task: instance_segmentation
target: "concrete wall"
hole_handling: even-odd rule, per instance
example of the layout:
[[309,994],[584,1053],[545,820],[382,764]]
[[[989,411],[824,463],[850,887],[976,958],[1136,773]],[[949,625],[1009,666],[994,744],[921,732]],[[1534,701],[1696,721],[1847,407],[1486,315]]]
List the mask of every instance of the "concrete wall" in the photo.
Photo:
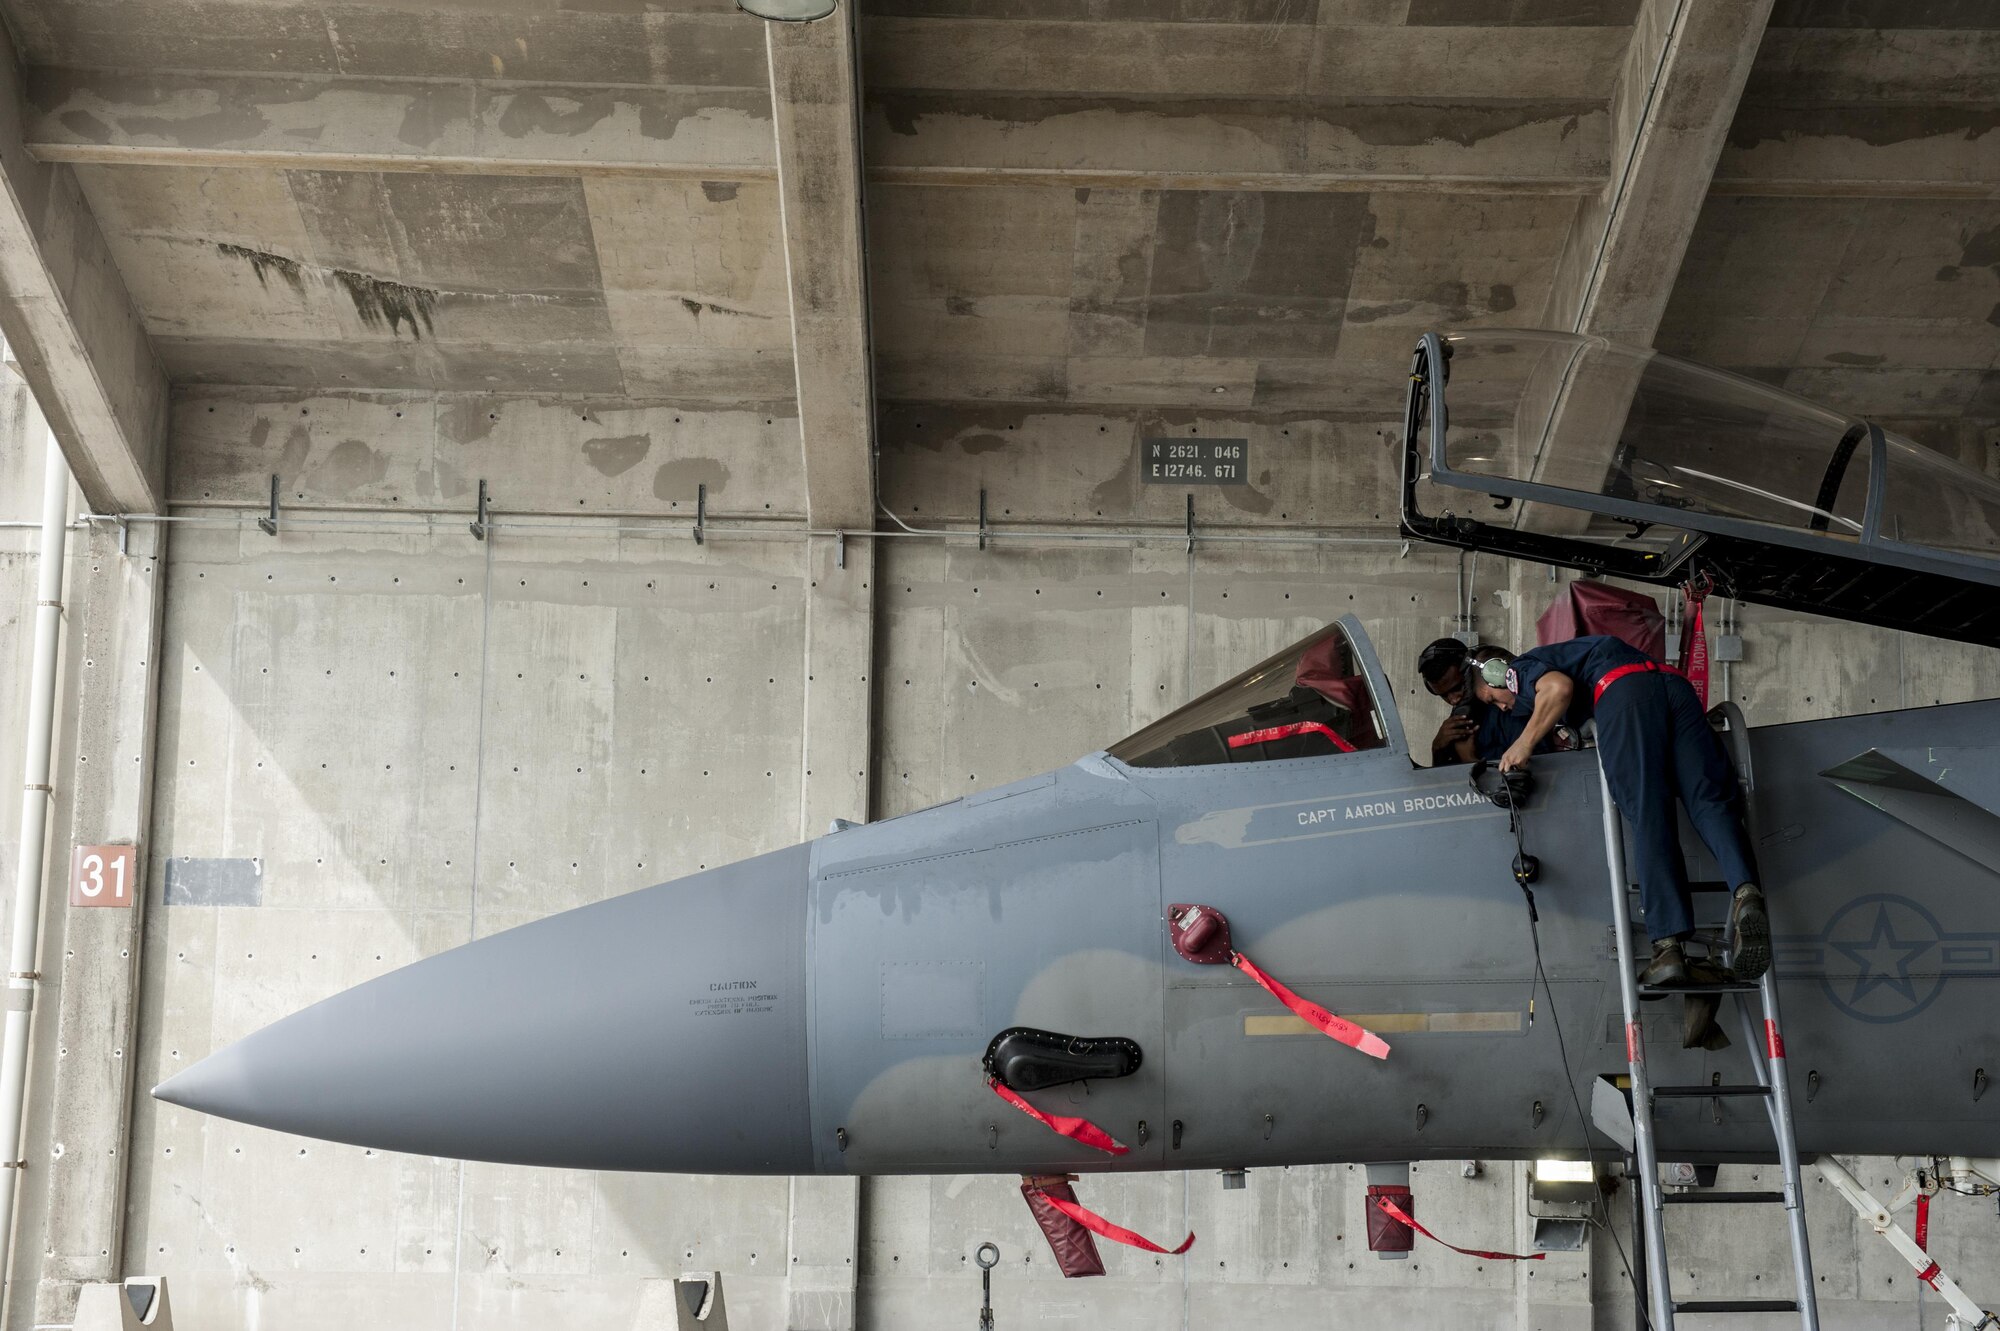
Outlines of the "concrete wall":
[[[40,523],[49,427],[25,384],[9,371],[0,371],[0,771],[6,795],[0,802],[0,867],[6,885],[5,916],[0,921],[0,945],[11,949],[20,827],[40,558]],[[51,766],[54,789],[48,816],[40,954],[44,968],[64,952],[71,821],[75,805],[76,719],[78,712],[77,627],[81,620],[78,588],[91,563],[88,538],[76,516],[84,506],[72,487],[62,598],[64,605],[58,651],[57,722]],[[53,1135],[46,1100],[34,1097],[52,1082],[62,1053],[54,994],[45,983],[35,1006],[30,1053],[25,1159],[47,1160]],[[42,1243],[50,1181],[45,1170],[25,1169],[19,1187],[16,1249],[37,1251]],[[9,1304],[10,1318],[33,1310],[33,1298],[25,1295]]]
[[[28,699],[37,580],[38,533],[32,526],[0,526],[0,765],[0,769],[18,778],[25,737],[24,722]],[[38,524],[42,498],[45,430],[24,383],[10,373],[0,370],[0,524]],[[18,853],[20,813],[17,779],[5,782],[10,798],[0,801],[0,859],[11,871]]]
[[[801,541],[708,545],[563,530],[476,543],[456,521],[433,533],[177,531],[167,624],[153,878],[166,892],[148,927],[140,1062],[147,1082],[299,1006],[469,938],[798,839],[804,610]],[[178,1275],[181,1318],[194,1326],[635,1326],[646,1281],[706,1265],[730,1271],[730,1304],[750,1327],[782,1319],[787,1184],[524,1171],[367,1153],[216,1122],[145,1100],[139,1107],[129,1260]]]
[[[171,544],[135,1080],[142,1086],[275,1017],[377,973],[508,925],[805,836],[803,697],[819,662],[808,652],[812,565],[793,525],[693,542],[671,499],[634,518],[616,497],[585,504],[589,516],[515,517],[483,545],[465,531],[465,516],[354,504],[332,469],[274,539],[240,510],[190,504]],[[650,1327],[666,1325],[665,1280],[684,1269],[722,1268],[738,1329],[809,1327],[787,1271],[801,1235],[834,1221],[781,1180],[661,1178],[522,1170],[375,1154],[204,1120],[139,1096],[134,1106],[124,1269],[170,1274],[182,1325],[197,1329]],[[1372,515],[1386,496],[1355,492],[1323,545],[1140,540],[894,536],[876,542],[874,812],[889,815],[1060,764],[1134,729],[1338,613],[1360,614],[1393,674],[1413,746],[1422,751],[1440,715],[1410,670],[1416,648],[1449,628],[1459,592],[1456,555],[1400,545]],[[1202,1235],[1186,1261],[1108,1250],[1108,1280],[1061,1282],[1008,1178],[975,1176],[867,1181],[854,1279],[859,1326],[896,1331],[976,1321],[978,1241],[1002,1246],[994,1290],[1001,1325],[1624,1327],[1631,1317],[1613,1244],[1518,1267],[1422,1249],[1404,1264],[1365,1254],[1358,1171],[1338,1166],[1253,1172],[1247,1191],[1226,1194],[1213,1174],[1091,1182],[1091,1202],[1154,1236]],[[1749,656],[1736,681],[1754,720],[1774,720],[2000,693],[1993,654],[1746,610]],[[1829,1327],[1915,1322],[1917,1284],[1817,1183],[1808,1184]],[[1529,1240],[1521,1172],[1501,1163],[1470,1180],[1446,1164],[1418,1170],[1426,1214],[1465,1242],[1515,1248]],[[1684,1228],[1685,1292],[1760,1292],[1784,1270],[1776,1221],[1753,1215]],[[1479,560],[1474,589],[1486,634],[1517,639],[1555,589],[1542,571]],[[1933,1245],[1989,1301],[2000,1240],[1985,1204],[1949,1198],[1936,1211]],[[590,457],[528,430],[497,434],[485,466],[499,478],[533,464],[552,494]],[[1012,523],[1074,515],[1076,480],[1033,486],[1001,470]],[[205,458],[180,475],[254,491],[248,469]],[[891,483],[929,515],[962,504],[905,476]],[[732,511],[760,513],[755,486],[732,491]],[[1332,476],[1286,482],[1335,495]]]

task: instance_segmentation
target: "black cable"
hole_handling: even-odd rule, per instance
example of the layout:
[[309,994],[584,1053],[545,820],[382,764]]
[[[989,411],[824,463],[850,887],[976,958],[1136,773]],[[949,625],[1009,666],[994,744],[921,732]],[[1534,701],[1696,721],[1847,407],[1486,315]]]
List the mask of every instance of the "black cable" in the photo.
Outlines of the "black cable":
[[[1594,1180],[1596,1176],[1596,1158],[1590,1135],[1590,1120],[1578,1093],[1554,994],[1546,973],[1539,941],[1538,913],[1527,876],[1516,872],[1515,879],[1523,893],[1527,907],[1536,974],[1547,997],[1567,1087],[1584,1134],[1584,1147]],[[1651,1326],[1646,1294],[1639,1281],[1634,1266],[1615,1231],[1601,1190],[1593,1188],[1593,1206],[1602,1216],[1601,1225],[1614,1243],[1632,1286],[1642,1322],[1649,1331]],[[1510,826],[1517,845],[1516,866],[1526,863],[1522,809],[1509,806]],[[1533,1023],[1532,983],[1528,1025]],[[1627,1180],[1631,1186],[1639,1186],[1639,1180]]]

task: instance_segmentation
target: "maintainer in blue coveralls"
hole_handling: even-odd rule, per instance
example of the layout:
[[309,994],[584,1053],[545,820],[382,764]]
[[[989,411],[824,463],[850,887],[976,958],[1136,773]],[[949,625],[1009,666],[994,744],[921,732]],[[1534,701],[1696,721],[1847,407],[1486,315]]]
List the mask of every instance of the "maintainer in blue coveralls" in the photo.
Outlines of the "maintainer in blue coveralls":
[[[1482,703],[1472,695],[1471,676],[1480,663],[1495,660],[1511,662],[1514,654],[1485,643],[1471,649],[1458,638],[1441,638],[1427,645],[1418,658],[1418,670],[1428,692],[1452,706],[1432,742],[1432,766],[1438,767],[1481,760],[1496,764],[1525,728],[1525,719]],[[1553,735],[1538,743],[1535,753],[1553,752],[1576,745],[1561,742]]]
[[1472,671],[1472,689],[1481,700],[1526,721],[1523,731],[1500,759],[1503,772],[1525,766],[1538,744],[1560,723],[1578,727],[1595,717],[1599,752],[1611,797],[1631,830],[1633,858],[1653,954],[1640,982],[1665,987],[1688,982],[1683,943],[1693,930],[1685,864],[1679,847],[1676,797],[1734,891],[1731,910],[1732,964],[1738,979],[1755,980],[1768,968],[1771,952],[1768,916],[1734,800],[1734,779],[1691,683],[1616,637],[1586,636],[1522,652],[1510,663],[1486,662]]

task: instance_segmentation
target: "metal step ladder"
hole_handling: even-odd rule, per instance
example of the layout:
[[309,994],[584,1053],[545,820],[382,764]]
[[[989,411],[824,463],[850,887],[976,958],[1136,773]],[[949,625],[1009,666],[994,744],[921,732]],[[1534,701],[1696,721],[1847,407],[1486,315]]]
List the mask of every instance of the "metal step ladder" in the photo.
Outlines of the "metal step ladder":
[[[1612,801],[1607,780],[1600,792],[1630,1081],[1631,1152],[1639,1189],[1636,1210],[1643,1237],[1635,1264],[1643,1265],[1650,1331],[1672,1331],[1676,1314],[1797,1312],[1803,1331],[1819,1331],[1798,1155],[1789,1094],[1774,969],[1768,969],[1758,982],[1731,982],[1656,990],[1638,985],[1629,896],[1631,888],[1622,821]],[[1796,1296],[1790,1299],[1675,1300],[1671,1290],[1664,1220],[1667,1204],[1781,1204],[1786,1212]],[[1663,1193],[1652,1111],[1657,1101],[1674,1098],[1759,1100],[1767,1112],[1782,1172],[1782,1191]],[[1643,998],[1719,992],[1736,1007],[1744,1045],[1757,1079],[1744,1085],[1653,1085],[1647,1068],[1639,1005]],[[1723,738],[1747,798],[1751,789],[1747,733],[1741,713],[1730,703],[1721,707],[1727,726]],[[1753,1000],[1761,1005],[1761,1031],[1750,1010]]]

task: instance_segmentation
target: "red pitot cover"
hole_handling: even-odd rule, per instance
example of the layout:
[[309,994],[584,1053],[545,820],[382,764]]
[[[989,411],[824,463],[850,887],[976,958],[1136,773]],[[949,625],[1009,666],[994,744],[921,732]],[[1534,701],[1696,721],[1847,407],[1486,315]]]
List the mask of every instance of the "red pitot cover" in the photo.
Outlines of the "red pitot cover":
[[1549,645],[1582,636],[1605,635],[1615,636],[1655,660],[1665,663],[1665,620],[1656,603],[1648,596],[1589,580],[1576,580],[1567,585],[1564,595],[1541,616],[1537,624],[1540,645]]
[[1092,1235],[1077,1221],[1056,1208],[1050,1199],[1057,1198],[1074,1205],[1077,1199],[1070,1181],[1060,1176],[1036,1176],[1023,1178],[1021,1191],[1065,1278],[1104,1275],[1104,1266]]

